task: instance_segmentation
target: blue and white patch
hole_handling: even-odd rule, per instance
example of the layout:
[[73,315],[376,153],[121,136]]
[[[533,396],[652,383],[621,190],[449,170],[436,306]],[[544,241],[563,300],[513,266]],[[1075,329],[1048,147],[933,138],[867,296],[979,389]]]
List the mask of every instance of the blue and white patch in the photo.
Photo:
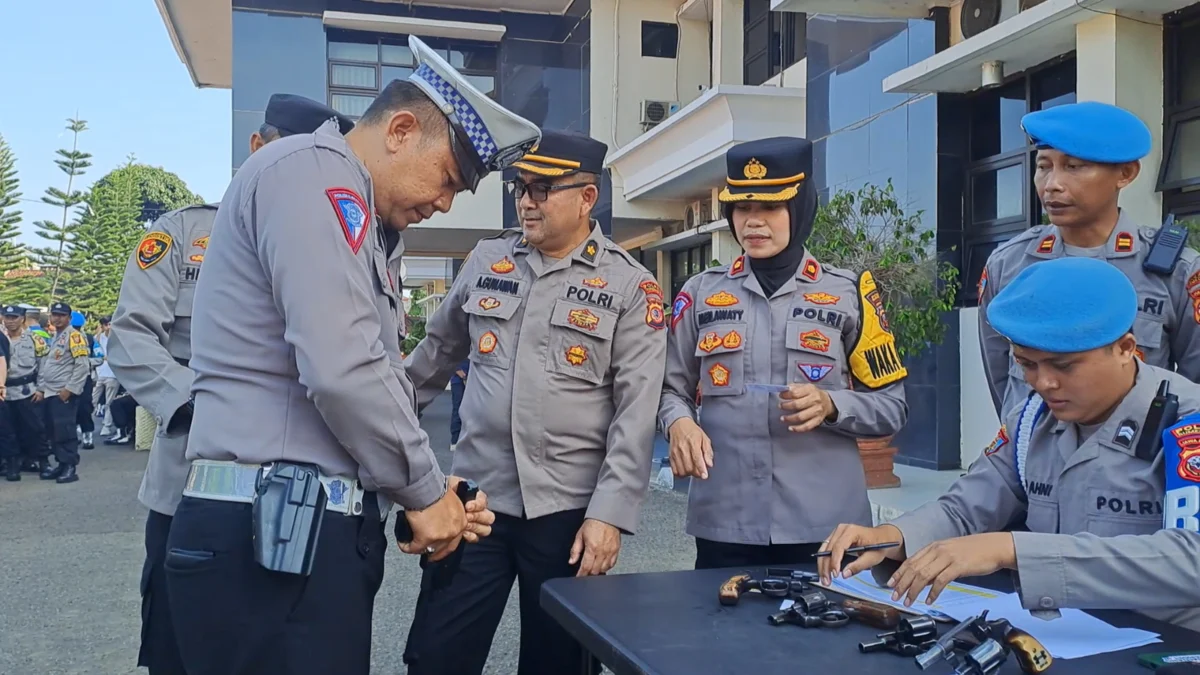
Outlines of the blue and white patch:
[[363,199],[355,191],[345,188],[330,188],[325,191],[333,206],[343,229],[346,239],[354,254],[358,253],[366,237],[368,226],[369,211]]
[[346,483],[340,479],[335,479],[328,484],[328,499],[330,503],[336,506],[340,506],[344,504],[348,490]]
[[810,364],[798,363],[797,366],[810,382],[817,382],[825,378],[832,369],[834,365]]

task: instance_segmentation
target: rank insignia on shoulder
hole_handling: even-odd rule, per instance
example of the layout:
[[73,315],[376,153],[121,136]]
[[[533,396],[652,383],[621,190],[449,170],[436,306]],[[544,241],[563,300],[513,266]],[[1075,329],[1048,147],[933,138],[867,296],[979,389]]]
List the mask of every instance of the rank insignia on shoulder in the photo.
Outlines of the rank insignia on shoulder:
[[990,456],[996,453],[1009,442],[1009,437],[1005,426],[1002,424],[996,436],[989,445],[985,448],[984,453],[985,456]]
[[202,263],[204,259],[204,254],[194,254],[189,257],[189,261],[195,263]]
[[802,296],[805,301],[820,305],[834,305],[840,301],[840,296],[838,296],[823,292],[819,292],[815,293],[806,293]]
[[831,344],[830,339],[819,330],[813,329],[800,334],[799,339],[800,345],[804,348],[822,352],[828,352]]
[[368,225],[369,211],[363,198],[355,191],[347,188],[329,188],[326,192],[341,225],[346,239],[353,253],[357,255],[364,242],[369,229]]
[[733,262],[730,268],[729,273],[730,276],[735,276],[744,271],[745,265],[744,256],[738,256]]
[[742,344],[742,337],[736,330],[732,330],[726,334],[722,340],[722,346],[726,349],[733,350],[739,348]]
[[501,302],[495,297],[488,296],[483,298],[479,301],[479,306],[487,312],[500,306]]
[[658,282],[651,280],[647,280],[640,283],[639,287],[645,295],[649,296],[653,295],[662,298],[662,292]]
[[666,323],[664,306],[661,297],[654,295],[646,295],[647,308],[645,321],[647,325],[654,330],[661,330],[665,328]]
[[574,366],[579,366],[583,364],[587,361],[588,357],[587,349],[581,345],[573,345],[568,348],[565,353],[565,356],[568,363]]
[[150,232],[144,236],[138,247],[136,257],[139,269],[146,270],[158,263],[169,251],[173,241],[171,236],[163,232]]
[[511,272],[515,269],[515,265],[507,256],[492,264],[490,268],[492,272],[499,274],[506,274]]
[[671,323],[671,329],[673,332],[680,321],[681,321],[687,309],[691,307],[693,303],[691,296],[688,293],[681,291],[676,297],[673,303]]
[[207,249],[210,237],[206,235],[206,236],[197,239],[192,242],[192,246],[203,249]]
[[570,324],[589,331],[595,331],[599,322],[599,317],[588,309],[573,309],[568,314],[568,321]]
[[1127,232],[1119,232],[1115,242],[1115,252],[1122,253],[1127,253],[1132,251],[1134,242],[1131,234]]
[[593,288],[602,289],[608,285],[606,281],[598,276],[590,279],[584,279],[581,283],[585,286]]
[[498,343],[496,335],[491,331],[487,331],[478,339],[478,351],[482,354],[489,354],[494,351]]
[[802,276],[812,281],[816,281],[818,278],[820,269],[818,263],[811,259],[805,261],[802,271]]
[[582,257],[589,263],[594,262],[598,253],[599,248],[597,242],[592,240],[586,244],[584,249],[582,252]]
[[1056,241],[1056,235],[1048,235],[1042,239],[1037,248],[1037,252],[1045,254],[1052,252]]
[[730,382],[730,371],[726,367],[719,363],[711,366],[708,372],[711,381],[714,386],[721,387],[728,386]]
[[1113,442],[1128,449],[1132,448],[1139,428],[1138,424],[1135,420],[1129,419],[1125,419],[1120,424],[1113,438]]
[[721,307],[731,306],[739,303],[739,298],[726,291],[721,291],[706,298],[705,303],[710,306]]
[[818,382],[825,378],[833,369],[833,365],[827,364],[810,364],[798,363],[797,367],[810,382]]

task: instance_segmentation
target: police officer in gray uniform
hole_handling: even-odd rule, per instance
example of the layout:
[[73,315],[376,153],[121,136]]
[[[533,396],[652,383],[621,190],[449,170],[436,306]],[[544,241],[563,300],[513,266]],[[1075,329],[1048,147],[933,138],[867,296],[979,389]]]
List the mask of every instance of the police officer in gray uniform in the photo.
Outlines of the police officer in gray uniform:
[[[165,568],[176,637],[189,675],[369,673],[373,604],[384,575],[384,520],[393,502],[402,506],[414,537],[401,548],[436,562],[491,531],[484,493],[465,504],[456,493],[460,480],[444,476],[417,421],[415,392],[401,362],[398,337],[403,308],[397,273],[402,246],[399,230],[450,207],[457,191],[475,189],[483,176],[505,168],[538,140],[538,129],[480,93],[416,37],[408,40],[420,64],[409,80],[391,82],[346,136],[332,120],[313,133],[281,138],[253,154],[238,170],[218,210],[192,310],[193,407],[186,404],[171,422],[191,424],[186,457],[193,463],[169,533]],[[256,317],[255,330],[245,331],[245,314]]]
[[52,468],[48,467],[39,475],[43,479],[54,479],[61,484],[78,481],[77,466],[79,462],[79,440],[76,433],[77,397],[81,395],[91,368],[90,353],[87,341],[83,334],[71,326],[71,307],[65,303],[59,302],[50,306],[51,323],[57,331],[48,346],[50,350],[39,365],[36,390],[32,397],[35,403],[41,402],[45,423],[57,465]]
[[668,362],[659,417],[671,443],[671,467],[676,476],[692,475],[686,532],[696,537],[696,568],[789,564],[808,558],[839,522],[872,523],[864,473],[855,438],[893,435],[903,427],[908,413],[903,383],[906,377],[873,275],[822,265],[806,248],[818,206],[812,175],[812,144],[803,138],[771,138],[736,145],[727,152],[727,186],[720,194],[729,227],[746,252],[728,265],[713,267],[688,280],[674,301]]
[[[159,421],[160,430],[189,399],[194,373],[189,369],[192,302],[218,206],[196,204],[164,214],[150,228],[128,261],[109,342],[108,364],[126,390]],[[141,580],[142,610],[142,641],[138,663],[153,675],[184,675],[172,627],[163,564],[172,517],[179,503],[190,466],[185,457],[187,435],[168,437],[159,432],[155,437],[138,498],[149,510],[145,531],[146,556]],[[300,96],[275,93],[268,102],[262,127],[250,137],[251,154],[275,139],[300,133],[311,133],[328,120],[336,118],[343,134],[353,128],[353,122],[325,105]]]
[[[942,497],[877,528],[841,525],[824,547],[834,552],[819,565],[826,582],[840,568],[845,549],[852,546],[901,541],[900,548],[864,553],[841,574],[847,578],[888,558],[906,561],[892,575],[890,566],[877,569],[876,580],[894,586],[894,597],[911,605],[927,586],[931,600],[956,577],[986,575],[1001,569],[1015,570],[1020,599],[1025,609],[1052,614],[1060,608],[1132,609],[1195,630],[1200,629],[1200,534],[1196,519],[1200,479],[1200,424],[1185,425],[1190,452],[1162,452],[1162,439],[1180,430],[1174,419],[1156,420],[1151,410],[1164,383],[1178,401],[1178,416],[1200,412],[1200,386],[1173,372],[1146,364],[1135,356],[1139,296],[1134,286],[1118,268],[1092,258],[1066,258],[1035,265],[1022,272],[992,300],[987,317],[993,327],[1013,344],[1013,352],[1035,392],[1010,413],[992,445]],[[1179,472],[1192,473],[1191,498],[1164,500],[1165,488]],[[1003,531],[1024,517],[1030,531]],[[1061,301],[1063,288],[1074,289],[1071,303]]]
[[17,441],[16,453],[9,457],[6,467],[6,478],[10,481],[20,480],[20,471],[26,463],[32,463],[38,473],[48,472],[47,460],[49,449],[45,433],[44,417],[40,406],[34,403],[33,398],[36,387],[38,368],[41,359],[49,353],[49,343],[45,338],[26,328],[25,309],[15,305],[4,306],[4,326],[10,345],[5,399],[0,413],[7,415]]
[[[1151,149],[1151,134],[1144,123],[1126,110],[1104,103],[1087,102],[1056,107],[1026,115],[1021,123],[1038,149],[1034,181],[1040,200],[1051,224],[1035,226],[1001,245],[990,255],[978,284],[980,342],[994,406],[1001,417],[1024,400],[1030,389],[1007,341],[986,322],[987,308],[994,296],[1024,269],[1041,261],[1070,256],[1104,259],[1127,275],[1138,291],[1138,315],[1132,331],[1138,342],[1137,356],[1149,364],[1174,370],[1194,381],[1200,378],[1200,254],[1186,247],[1169,272],[1147,270],[1143,266],[1155,242],[1159,228],[1138,226],[1118,205],[1118,193],[1140,175],[1140,161]],[[1070,304],[1074,289],[1059,288],[1057,297]],[[1165,239],[1159,253],[1171,257]]]
[[449,588],[431,589],[433,571],[427,569],[405,653],[410,675],[481,673],[514,580],[519,580],[521,624],[519,675],[567,673],[582,662],[582,648],[540,607],[540,585],[550,578],[604,574],[615,565],[623,534],[634,534],[648,484],[665,353],[665,318],[661,290],[647,270],[605,236],[591,216],[608,146],[582,134],[546,130],[537,148],[514,165],[520,170],[512,185],[523,230],[510,229],[480,242],[470,254],[449,294],[426,326],[426,335],[407,362],[422,405],[439,395],[464,356],[472,360],[471,379],[461,406],[463,429],[454,453],[454,472],[486,487],[497,518],[493,537],[464,551],[460,569]]

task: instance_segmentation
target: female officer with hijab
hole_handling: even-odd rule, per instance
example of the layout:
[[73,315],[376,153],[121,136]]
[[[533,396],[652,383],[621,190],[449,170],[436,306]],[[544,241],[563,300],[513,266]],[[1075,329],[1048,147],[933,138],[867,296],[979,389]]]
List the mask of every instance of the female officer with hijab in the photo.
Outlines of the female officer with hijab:
[[697,538],[696,568],[793,563],[808,559],[838,524],[846,520],[869,526],[872,520],[856,438],[889,436],[902,429],[908,414],[902,382],[908,374],[901,364],[873,276],[824,266],[805,248],[817,211],[817,192],[811,181],[812,144],[801,138],[773,138],[736,145],[727,152],[727,185],[720,194],[729,226],[745,252],[731,264],[710,268],[690,279],[674,301],[665,380],[659,416],[670,443],[670,463],[676,476],[692,476],[686,532]]

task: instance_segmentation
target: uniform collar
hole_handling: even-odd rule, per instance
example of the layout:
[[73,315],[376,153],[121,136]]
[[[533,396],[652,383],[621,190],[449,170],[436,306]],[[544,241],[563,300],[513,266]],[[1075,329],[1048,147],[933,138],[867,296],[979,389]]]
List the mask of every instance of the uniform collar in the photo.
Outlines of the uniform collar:
[[604,242],[605,238],[597,221],[592,220],[592,229],[587,239],[580,244],[569,257],[574,260],[577,260],[594,268],[599,266],[601,257],[604,250]]
[[[1137,235],[1138,227],[1122,208],[1117,223],[1104,246],[1106,259],[1130,257],[1137,255],[1143,245]],[[1057,226],[1050,226],[1043,234],[1031,241],[1027,249],[1028,254],[1035,257],[1046,259],[1064,257],[1064,245],[1060,230]]]
[[[1137,362],[1138,371],[1134,386],[1090,439],[1105,447],[1135,457],[1137,445],[1145,431],[1144,424],[1151,403],[1157,394],[1157,389],[1163,378],[1159,376],[1163,371],[1157,371],[1152,367]],[[1069,423],[1056,420],[1054,432],[1062,432],[1068,428]],[[1133,433],[1129,434],[1131,428]]]
[[[796,271],[795,279],[806,282],[815,282],[820,280],[824,273],[820,264],[807,249],[805,255]],[[750,273],[745,254],[734,259],[727,273],[728,278],[739,278]]]

